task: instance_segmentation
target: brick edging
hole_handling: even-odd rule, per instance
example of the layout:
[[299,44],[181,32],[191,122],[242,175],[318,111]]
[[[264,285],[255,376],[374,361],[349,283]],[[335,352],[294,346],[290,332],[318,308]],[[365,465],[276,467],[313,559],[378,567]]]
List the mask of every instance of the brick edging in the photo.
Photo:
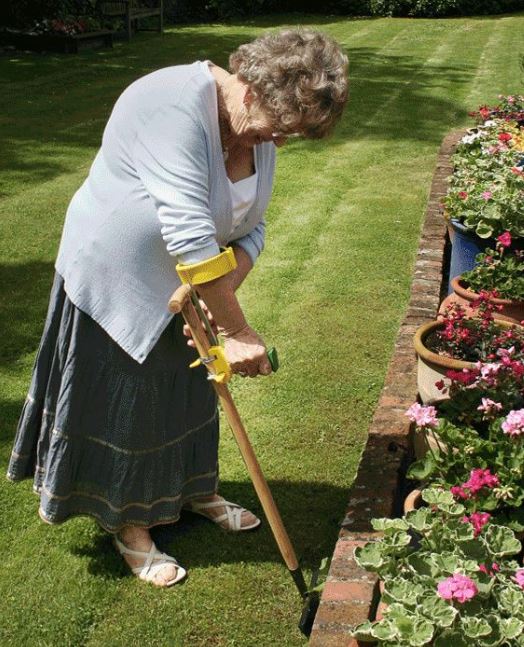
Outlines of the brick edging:
[[417,398],[416,356],[413,349],[413,334],[420,325],[436,317],[441,298],[446,244],[446,227],[440,203],[447,190],[447,179],[452,170],[451,156],[458,140],[465,132],[461,130],[450,133],[443,141],[438,155],[420,238],[407,311],[399,330],[383,388],[370,426],[368,440],[363,452],[355,480],[350,490],[346,514],[341,524],[341,528],[309,643],[309,647],[356,647],[359,643],[349,636],[351,626],[373,617],[378,596],[377,577],[359,567],[353,559],[354,548],[381,535],[373,531],[369,520],[374,517],[390,517],[399,511],[400,486],[410,452],[410,424],[404,412]]

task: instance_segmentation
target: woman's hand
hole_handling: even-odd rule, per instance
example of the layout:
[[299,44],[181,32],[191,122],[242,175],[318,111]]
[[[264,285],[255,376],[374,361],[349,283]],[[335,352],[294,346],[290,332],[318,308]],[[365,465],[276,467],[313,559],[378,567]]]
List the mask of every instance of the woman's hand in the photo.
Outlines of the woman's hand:
[[228,334],[222,333],[225,340],[224,345],[226,357],[230,365],[233,372],[238,374],[243,377],[255,377],[260,374],[263,375],[268,375],[272,372],[272,368],[268,358],[266,346],[263,340],[253,329],[247,325],[237,332]]

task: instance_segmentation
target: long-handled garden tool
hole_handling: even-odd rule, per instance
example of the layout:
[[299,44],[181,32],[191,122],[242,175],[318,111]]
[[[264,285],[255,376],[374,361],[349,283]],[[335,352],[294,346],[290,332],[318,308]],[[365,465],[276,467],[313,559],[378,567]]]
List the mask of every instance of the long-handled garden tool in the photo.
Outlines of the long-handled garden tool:
[[[308,589],[294,550],[266,480],[261,469],[227,385],[232,374],[223,349],[218,343],[207,317],[200,306],[199,300],[191,284],[184,284],[175,291],[169,302],[169,310],[174,313],[181,313],[191,332],[199,357],[191,366],[202,364],[206,367],[227,419],[230,426],[279,549],[300,594],[304,600],[304,606],[299,626],[302,632],[309,636],[319,600],[319,592],[315,589],[317,573],[313,577],[312,586]],[[274,371],[278,366],[276,353],[273,349],[267,352]]]

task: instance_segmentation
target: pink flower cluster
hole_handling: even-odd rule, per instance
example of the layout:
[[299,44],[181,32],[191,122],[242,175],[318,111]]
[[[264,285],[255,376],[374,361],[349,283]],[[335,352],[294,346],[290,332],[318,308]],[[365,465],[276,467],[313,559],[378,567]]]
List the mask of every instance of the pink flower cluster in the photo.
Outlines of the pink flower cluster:
[[514,410],[510,411],[501,426],[504,433],[505,433],[511,436],[519,436],[524,433],[524,408],[519,410]]
[[516,571],[514,580],[523,590],[524,588],[524,569],[520,569]]
[[484,488],[492,488],[499,485],[499,479],[497,475],[491,473],[489,469],[476,468],[476,469],[471,470],[469,479],[460,486],[452,486],[450,489],[451,493],[457,498],[464,499],[469,499],[473,497]]
[[460,603],[464,603],[470,600],[479,592],[476,584],[471,578],[456,572],[455,574],[439,583],[437,587],[437,593],[443,600],[456,600]]
[[[497,387],[498,377],[502,372],[501,378],[506,378],[512,376],[518,380],[521,381],[524,376],[524,361],[512,359],[516,348],[512,347],[508,349],[502,348],[497,349],[498,362],[477,362],[476,367],[474,371],[469,371],[467,375],[461,376],[457,381],[455,372],[451,375],[449,370],[447,376],[454,380],[466,385],[479,385],[482,383],[488,387]],[[496,357],[491,358],[496,360]]]
[[406,412],[405,415],[420,428],[435,428],[438,424],[437,412],[434,406],[423,406],[418,403],[414,403]]
[[491,518],[491,514],[484,512],[473,512],[469,517],[466,515],[461,519],[465,523],[471,523],[474,529],[474,536],[477,537],[481,532],[484,526],[488,523]]
[[502,246],[504,247],[508,247],[512,244],[512,239],[511,235],[509,231],[505,231],[504,233],[497,237],[497,239]]
[[[465,387],[475,387],[479,386],[492,387],[496,387],[501,379],[508,379],[512,377],[521,382],[524,377],[524,361],[512,359],[516,348],[512,347],[508,349],[499,348],[496,354],[491,354],[488,359],[497,361],[481,362],[477,362],[474,369],[462,369],[461,371],[447,370],[446,377],[456,384]],[[443,390],[446,384],[442,380],[436,383],[437,388]]]
[[482,398],[482,403],[477,408],[477,410],[482,411],[487,417],[495,415],[499,411],[503,410],[503,406],[500,402],[496,402],[489,398]]
[[496,573],[500,571],[500,566],[496,563],[494,561],[489,569],[485,564],[479,564],[479,570],[484,573],[493,577]]

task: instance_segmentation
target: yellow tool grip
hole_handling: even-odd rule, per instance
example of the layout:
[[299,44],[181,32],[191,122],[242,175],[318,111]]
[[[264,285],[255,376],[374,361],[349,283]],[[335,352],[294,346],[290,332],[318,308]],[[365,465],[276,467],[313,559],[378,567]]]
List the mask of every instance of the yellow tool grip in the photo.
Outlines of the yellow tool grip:
[[201,262],[189,265],[177,264],[176,269],[182,283],[196,285],[211,281],[224,275],[235,269],[237,265],[233,249],[229,247],[221,253],[213,257]]
[[208,352],[208,357],[199,358],[190,364],[190,367],[193,368],[203,364],[210,370],[210,379],[212,379],[219,383],[226,383],[231,379],[232,373],[230,366],[226,359],[225,353],[223,347],[216,345],[218,346],[210,346]]

